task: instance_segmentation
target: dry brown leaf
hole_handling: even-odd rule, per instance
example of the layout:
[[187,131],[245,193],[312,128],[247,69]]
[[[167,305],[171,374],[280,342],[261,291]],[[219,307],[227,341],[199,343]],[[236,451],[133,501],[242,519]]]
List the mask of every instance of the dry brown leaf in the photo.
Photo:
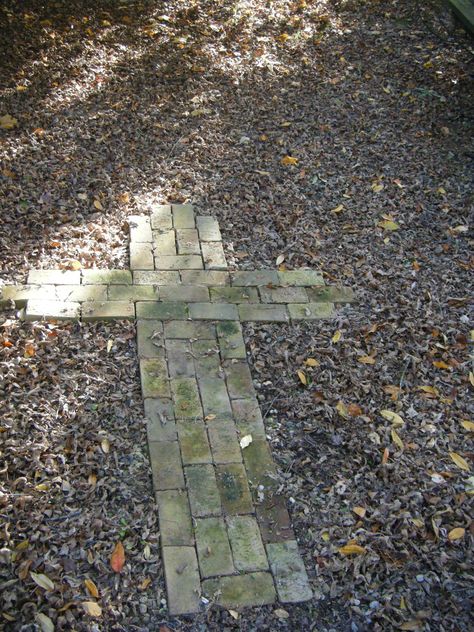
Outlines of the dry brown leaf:
[[84,580],[84,583],[87,589],[91,596],[95,598],[99,598],[99,592],[97,587],[93,581],[88,578]]
[[384,465],[388,462],[389,456],[389,449],[386,447],[385,447],[382,458],[382,465]]
[[42,632],[54,632],[55,628],[53,621],[46,615],[38,611],[35,615],[35,621],[39,626]]
[[347,410],[350,415],[350,416],[355,417],[360,416],[363,412],[361,408],[358,404],[352,403],[347,406]]
[[93,203],[93,204],[96,209],[101,211],[104,210],[103,207],[102,203],[97,199],[95,199]]
[[459,528],[453,528],[448,534],[448,539],[451,541],[455,541],[463,538],[465,534],[465,529],[463,528],[457,527]]
[[0,127],[1,129],[10,130],[15,128],[18,124],[18,120],[7,113],[6,115],[0,117]]
[[362,518],[364,518],[366,514],[366,509],[362,507],[358,506],[356,506],[352,508],[352,511],[357,515]]
[[281,160],[281,164],[285,166],[294,165],[295,167],[298,163],[298,159],[294,157],[290,156],[286,155],[288,156],[284,156]]
[[366,355],[364,355],[357,358],[358,362],[365,364],[371,365],[375,364],[375,360],[372,356]]
[[336,409],[340,416],[344,418],[344,419],[348,419],[349,415],[349,412],[346,406],[342,400],[341,400],[336,404]]
[[461,424],[466,430],[470,432],[474,432],[474,423],[468,420],[461,420]]
[[93,617],[97,618],[102,616],[102,610],[101,606],[97,603],[92,601],[86,601],[81,603],[81,604],[83,608],[86,613],[87,614]]
[[340,554],[347,555],[360,555],[366,553],[366,549],[363,547],[357,544],[353,543],[349,543],[344,546],[339,548],[338,550]]
[[445,370],[451,370],[452,367],[451,367],[445,362],[441,360],[442,361],[433,361],[433,365],[437,368]]
[[393,443],[399,447],[399,449],[403,450],[404,446],[403,442],[400,437],[394,429],[392,429],[391,432],[391,436]]
[[342,336],[342,332],[339,330],[337,330],[334,334],[332,338],[332,342],[335,343],[339,342]]
[[449,452],[449,454],[454,463],[461,469],[465,471],[469,471],[470,467],[467,461],[461,456],[458,453],[454,452]]
[[315,367],[320,366],[320,362],[317,360],[313,358],[309,358],[305,360],[305,364],[310,367]]
[[307,384],[307,379],[306,375],[303,371],[299,370],[297,372],[298,377],[302,384],[306,386]]
[[125,561],[125,552],[122,544],[119,540],[115,546],[110,559],[110,563],[112,568],[116,573],[120,573],[122,571]]
[[52,591],[56,588],[53,582],[47,575],[35,573],[31,571],[30,574],[31,577],[36,584],[41,587],[48,591]]
[[402,426],[404,425],[404,421],[402,417],[397,413],[393,411],[385,409],[380,411],[381,416],[392,423],[397,426]]

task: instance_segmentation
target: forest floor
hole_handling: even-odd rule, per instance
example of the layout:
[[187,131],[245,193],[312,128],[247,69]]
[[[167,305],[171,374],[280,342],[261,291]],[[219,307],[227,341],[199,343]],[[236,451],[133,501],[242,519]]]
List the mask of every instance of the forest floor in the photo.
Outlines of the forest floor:
[[[213,214],[220,222],[228,260],[235,269],[274,267],[280,254],[287,268],[306,266],[322,270],[328,282],[354,287],[359,303],[340,311],[336,322],[246,326],[245,331],[254,378],[295,529],[315,595],[312,602],[250,609],[237,614],[208,604],[198,617],[168,618],[159,551],[159,533],[148,464],[133,324],[24,324],[12,312],[0,314],[0,518],[0,626],[7,630],[151,631],[264,630],[361,632],[367,630],[457,631],[471,628],[474,468],[471,346],[473,341],[472,298],[473,122],[472,41],[445,15],[408,0],[393,2],[282,0],[63,1],[5,0],[0,7],[0,151],[0,249],[2,282],[24,282],[28,269],[42,267],[128,267],[126,217],[143,212],[151,202],[193,202],[198,213]],[[109,559],[117,541],[126,546],[123,572],[114,573]]]

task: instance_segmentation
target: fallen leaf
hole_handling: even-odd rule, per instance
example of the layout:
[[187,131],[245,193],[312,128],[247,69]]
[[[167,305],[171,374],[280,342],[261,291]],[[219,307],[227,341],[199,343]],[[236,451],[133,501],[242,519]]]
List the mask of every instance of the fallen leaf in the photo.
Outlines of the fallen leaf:
[[30,575],[34,582],[39,586],[43,588],[48,591],[52,591],[55,589],[55,585],[49,577],[44,574],[38,574],[30,571]]
[[147,577],[139,584],[139,590],[142,591],[146,590],[148,587],[152,582],[151,578]]
[[102,609],[98,603],[91,601],[86,601],[81,604],[83,608],[86,613],[87,614],[93,617],[101,617],[102,613]]
[[281,164],[285,166],[292,165],[297,165],[298,163],[298,159],[294,157],[290,156],[287,155],[281,159]]
[[423,624],[420,620],[414,619],[406,621],[399,626],[399,629],[405,631],[412,631],[416,632],[422,629],[423,628]]
[[366,509],[362,507],[358,506],[356,506],[352,508],[352,511],[357,515],[362,518],[364,518],[366,514]]
[[114,342],[114,340],[113,339],[109,339],[107,343],[107,353],[111,353],[110,352],[113,346]]
[[349,412],[346,406],[342,400],[341,400],[337,403],[336,408],[337,412],[338,410],[339,415],[345,419],[349,418]]
[[465,534],[465,529],[463,528],[458,527],[453,529],[448,533],[448,537],[449,541],[455,541],[463,538]]
[[7,113],[6,115],[0,117],[0,127],[1,129],[10,130],[15,128],[18,124],[18,120]]
[[380,413],[385,419],[398,426],[402,426],[404,425],[404,421],[402,417],[397,413],[393,411],[389,410],[381,410]]
[[395,231],[400,229],[399,225],[395,222],[391,220],[384,220],[380,222],[379,221],[378,226],[388,231]]
[[211,110],[210,110],[206,108],[200,108],[192,111],[191,114],[192,117],[196,117],[204,115],[211,113]]
[[395,443],[402,451],[404,447],[404,446],[403,442],[400,437],[394,429],[392,429],[391,432],[391,436],[393,443]]
[[304,372],[298,369],[297,374],[302,384],[306,386],[307,384],[307,378]]
[[286,610],[282,609],[276,609],[274,612],[275,615],[280,619],[288,619],[290,615],[289,614]]
[[379,183],[375,183],[371,185],[372,190],[377,193],[382,191],[384,188],[385,187],[381,184]]
[[99,596],[99,592],[97,587],[94,582],[90,579],[89,580],[88,578],[84,580],[84,583],[87,589],[91,596],[97,599]]
[[439,391],[435,387],[427,385],[423,385],[423,386],[418,387],[418,390],[423,392],[430,396],[438,397],[439,395]]
[[105,438],[101,441],[101,447],[104,453],[107,454],[110,452],[110,443],[109,439]]
[[317,360],[313,358],[309,358],[305,360],[305,364],[310,367],[315,367],[320,366],[320,362]]
[[207,421],[211,421],[216,418],[216,415],[214,414],[210,414],[208,415],[204,418],[206,422]]
[[344,546],[338,549],[339,553],[343,554],[344,555],[358,555],[366,553],[366,549],[358,544],[349,543]]
[[437,368],[447,370],[451,370],[452,367],[451,367],[445,362],[441,360],[442,361],[433,361],[433,365]]
[[339,204],[338,206],[333,209],[331,209],[331,212],[335,213],[339,213],[340,212],[344,209],[344,205],[343,204]]
[[356,417],[361,415],[363,411],[359,405],[354,403],[352,403],[347,406],[348,413],[353,417]]
[[95,199],[93,203],[94,207],[98,210],[103,210],[103,207],[101,203],[98,199]]
[[120,573],[122,571],[125,561],[125,552],[122,544],[119,540],[115,546],[110,559],[110,563],[112,568],[116,573]]
[[252,435],[248,434],[250,435],[245,435],[240,441],[240,445],[241,449],[245,449],[247,447],[251,444],[253,440]]
[[449,454],[454,463],[461,469],[465,471],[469,471],[470,467],[466,460],[456,452],[449,452]]
[[67,269],[75,271],[81,270],[82,269],[82,265],[80,261],[76,260],[73,260],[67,263]]
[[387,447],[384,450],[382,458],[382,465],[385,465],[388,461],[390,452],[389,454],[389,451]]
[[339,342],[342,336],[342,332],[339,330],[337,330],[334,334],[332,338],[332,342],[335,343]]
[[368,355],[364,355],[357,358],[358,362],[371,365],[375,364],[375,358],[372,358],[374,357]]
[[277,257],[276,262],[276,264],[277,266],[281,264],[282,264],[285,259],[285,255],[281,254]]
[[388,394],[389,394],[392,400],[393,401],[397,401],[398,398],[401,392],[401,388],[394,385],[387,385],[383,387],[383,391]]
[[35,615],[35,621],[39,626],[42,632],[54,632],[55,628],[53,621],[46,615],[42,613],[38,612]]
[[238,620],[240,616],[240,615],[237,611],[233,610],[230,610],[228,611],[230,615],[233,619]]
[[474,432],[474,423],[468,420],[461,420],[461,424],[466,430],[470,432]]

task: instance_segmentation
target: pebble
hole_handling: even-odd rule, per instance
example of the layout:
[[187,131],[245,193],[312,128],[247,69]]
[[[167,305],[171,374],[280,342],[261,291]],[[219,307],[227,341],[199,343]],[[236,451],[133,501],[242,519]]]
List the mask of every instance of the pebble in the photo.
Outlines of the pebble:
[[420,574],[416,576],[416,581],[419,583],[421,583],[425,581],[425,579],[424,575]]

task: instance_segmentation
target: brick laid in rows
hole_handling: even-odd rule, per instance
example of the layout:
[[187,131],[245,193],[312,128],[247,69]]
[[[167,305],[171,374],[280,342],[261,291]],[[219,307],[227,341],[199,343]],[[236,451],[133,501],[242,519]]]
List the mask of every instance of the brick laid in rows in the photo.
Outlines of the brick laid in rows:
[[184,490],[166,490],[156,492],[158,509],[160,533],[162,545],[167,546],[193,546],[194,542],[192,523],[187,492]]
[[183,464],[188,465],[196,464],[211,463],[212,459],[206,429],[204,422],[197,420],[180,420],[177,424],[180,445]]
[[307,293],[310,301],[313,302],[349,303],[353,302],[355,299],[355,295],[352,289],[347,287],[320,286],[320,287],[307,288]]
[[245,514],[253,511],[253,505],[245,469],[241,463],[234,463],[230,464],[216,465],[217,479],[217,483],[219,490],[223,509],[226,514]]
[[[109,286],[103,285],[59,285],[54,287],[54,295],[56,300],[80,302],[93,302],[97,301],[102,302],[107,300],[108,296],[107,291]],[[51,286],[44,286],[44,290],[50,292],[52,290]]]
[[159,398],[144,398],[145,415],[147,422],[147,434],[149,442],[156,441],[175,441],[177,438],[177,429],[174,417],[173,403],[171,399]]
[[81,310],[81,304],[77,302],[69,302],[45,300],[32,299],[27,302],[25,314],[25,320],[29,321],[42,320],[75,320],[80,318]]
[[63,270],[33,270],[28,273],[27,283],[33,285],[62,285],[67,284],[69,285],[80,284],[81,280],[81,271]]
[[82,284],[87,285],[95,284],[120,285],[128,284],[132,283],[132,274],[129,270],[107,269],[86,269],[82,271]]
[[278,484],[276,470],[269,446],[267,441],[263,439],[254,439],[250,445],[243,451],[243,458],[248,477],[255,493],[259,486],[262,486],[264,493],[269,493],[277,488]]
[[260,287],[260,294],[262,302],[267,303],[300,303],[309,302],[305,287],[293,287],[282,287],[274,288]]
[[240,572],[244,572],[264,570],[268,570],[268,563],[264,545],[261,536],[258,524],[254,516],[228,516],[226,520],[228,527],[228,533],[232,551],[234,563],[236,570]]
[[[108,287],[108,296],[109,300],[115,300],[132,302],[137,301],[157,301],[159,296],[158,289],[156,286],[150,285],[113,285]],[[88,286],[82,286],[85,290]],[[91,287],[97,287],[95,286],[89,286]]]
[[131,242],[129,246],[130,258],[130,268],[133,270],[154,270],[154,258],[151,243],[143,243]]
[[294,539],[294,533],[291,526],[290,517],[286,505],[286,499],[281,495],[276,494],[263,490],[263,501],[256,502],[256,513],[262,537],[265,542],[279,542]]
[[201,254],[200,241],[199,243],[198,231],[195,229],[177,229],[176,234],[178,250],[178,254],[183,255]]
[[163,560],[168,601],[168,610],[170,615],[191,614],[200,611],[200,597],[201,593],[200,580],[198,565],[196,554],[194,547],[177,547],[165,546],[163,549]]
[[221,355],[223,359],[246,359],[246,351],[242,333],[241,324],[237,321],[223,321],[218,323],[216,328],[218,336]]
[[221,241],[221,235],[218,221],[214,217],[208,216],[198,216],[196,219],[197,227],[199,232],[199,236],[201,241]]
[[292,603],[306,601],[311,599],[313,595],[310,587],[303,561],[299,553],[297,544],[295,540],[283,542],[267,544],[267,552],[279,599],[283,603]]
[[265,572],[257,572],[240,575],[228,576],[205,580],[202,584],[203,594],[210,600],[218,604],[227,608],[242,608],[248,606],[259,606],[273,603],[276,599],[275,590],[271,573]]
[[213,270],[226,270],[228,267],[223,247],[221,242],[202,242],[201,245],[203,259],[205,268]]
[[162,230],[172,229],[172,222],[171,205],[153,205],[151,208],[151,225],[153,229]]
[[200,569],[202,578],[232,574],[234,570],[233,560],[224,520],[220,517],[196,518],[195,525],[195,535]]
[[192,349],[194,360],[196,373],[200,379],[207,378],[221,378],[223,374],[220,363],[219,349],[215,340],[197,340],[192,343]]
[[303,286],[324,285],[324,281],[320,272],[310,269],[305,269],[300,269],[289,271],[284,271],[278,272],[279,283],[275,285],[290,286]]
[[181,273],[182,282],[188,284],[195,284],[208,286],[229,285],[230,283],[230,277],[228,272],[212,270],[183,270]]
[[217,378],[200,378],[198,374],[199,391],[200,390],[204,414],[206,416],[210,415],[227,416],[231,416],[231,405],[225,382],[223,379]]
[[165,344],[167,355],[168,367],[170,378],[181,377],[194,377],[195,373],[193,356],[192,355],[190,342],[186,340],[176,339],[168,339]]
[[258,402],[255,398],[250,398],[248,399],[235,399],[231,401],[236,426],[241,436],[252,435],[253,439],[265,439],[265,430]]
[[160,232],[156,231],[153,231],[153,249],[155,256],[160,256],[164,255],[169,256],[176,256],[177,252],[176,248],[175,235],[175,230],[168,230]]
[[4,286],[0,286],[0,307],[4,308],[10,306],[14,302],[17,307],[23,307],[26,303],[28,299],[44,299],[46,294],[50,295],[51,290],[51,286],[29,285],[8,285]]
[[239,316],[242,321],[269,322],[289,322],[289,318],[286,306],[271,304],[241,304],[238,306]]
[[279,279],[277,270],[269,270],[240,271],[231,273],[231,284],[234,286],[256,286],[279,285]]
[[150,218],[146,216],[141,216],[135,215],[128,218],[130,233],[130,238],[131,242],[136,242],[140,243],[152,241],[152,233],[151,229]]
[[334,307],[333,303],[319,302],[317,303],[289,304],[288,309],[292,320],[313,320],[331,318],[334,314]]
[[161,321],[145,320],[139,320],[137,323],[137,339],[138,353],[139,357],[146,357],[150,358],[157,357],[164,359],[165,355],[164,351],[163,330],[163,325]]
[[179,281],[179,272],[169,271],[133,271],[133,282],[138,285],[157,285],[161,286],[170,285],[176,285]]
[[209,291],[207,287],[195,285],[180,284],[178,285],[171,285],[160,287],[160,299],[163,301],[188,302],[204,302],[209,301]]
[[208,433],[212,451],[213,461],[217,464],[222,464],[240,462],[242,459],[240,446],[235,425],[232,419],[216,419],[207,420]]
[[135,308],[134,304],[126,301],[108,301],[106,302],[88,302],[82,304],[82,318],[84,321],[107,320],[135,319]]
[[179,445],[177,441],[169,441],[167,442],[153,442],[149,443],[149,450],[153,482],[155,491],[184,488],[184,479],[180,454]]
[[210,297],[212,302],[219,303],[259,303],[259,297],[257,287],[231,287],[221,286],[219,287],[210,287]]
[[140,361],[140,369],[143,398],[170,398],[170,390],[166,364],[165,360],[158,358],[142,358]]
[[195,224],[193,208],[191,204],[172,204],[172,211],[174,228],[179,229],[194,228]]
[[195,378],[174,378],[171,383],[172,388],[175,414],[176,419],[189,419],[202,418],[203,414],[197,384]]
[[152,302],[138,302],[136,305],[137,318],[166,320],[187,319],[189,315],[188,305],[184,303]]
[[227,388],[231,399],[243,399],[256,396],[249,367],[246,361],[232,360],[224,362],[224,367],[226,376]]
[[211,323],[196,321],[177,320],[177,321],[164,322],[164,334],[166,338],[187,339],[203,339],[210,340],[216,338],[215,326]]
[[189,306],[191,317],[196,319],[211,320],[237,320],[238,318],[237,305],[220,303],[191,303]]
[[155,257],[155,266],[156,270],[164,271],[168,270],[172,271],[175,270],[196,269],[198,270],[203,268],[203,264],[202,257],[198,255],[178,255],[174,256],[160,255]]
[[221,512],[221,503],[214,470],[214,466],[209,464],[191,465],[185,468],[185,472],[190,504],[191,508],[191,512],[194,517],[203,517],[213,515],[219,515]]

